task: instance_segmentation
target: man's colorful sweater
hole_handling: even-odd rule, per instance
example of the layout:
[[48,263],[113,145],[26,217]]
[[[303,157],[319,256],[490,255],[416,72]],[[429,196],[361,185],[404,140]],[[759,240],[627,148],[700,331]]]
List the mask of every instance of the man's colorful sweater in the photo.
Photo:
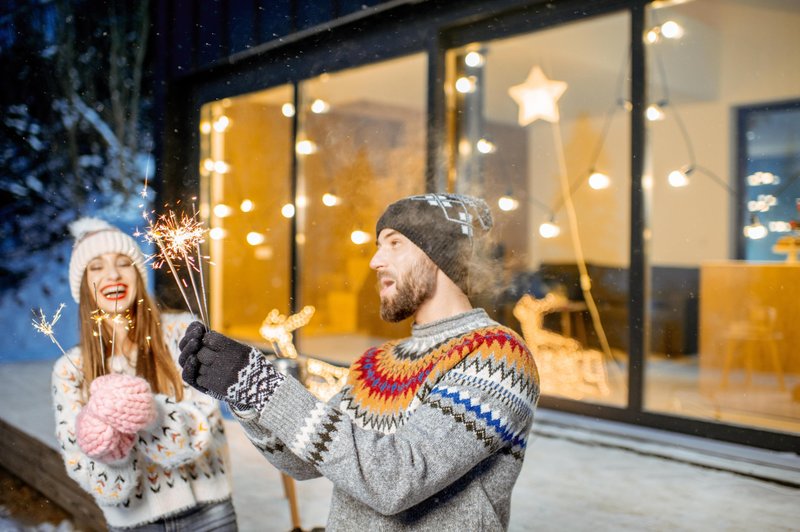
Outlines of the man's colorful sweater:
[[316,400],[299,382],[289,377],[279,384],[262,409],[234,412],[251,440],[275,466],[298,479],[326,476],[334,486],[327,530],[503,530],[508,526],[511,491],[520,471],[539,393],[538,374],[531,354],[517,333],[492,321],[481,308],[460,315],[423,326],[413,326],[412,337],[370,349],[352,365],[347,385],[328,404]]
[[[136,443],[127,457],[117,462],[103,463],[84,454],[78,445],[75,433],[76,417],[86,402],[82,392],[83,374],[75,368],[82,367],[80,347],[74,347],[55,363],[52,376],[52,387],[57,436],[68,474],[85,490],[91,494],[103,512],[108,524],[115,527],[130,527],[147,523],[190,508],[202,503],[221,501],[231,497],[231,488],[228,449],[221,415],[217,401],[189,387],[184,387],[184,399],[179,402],[166,395],[154,394],[158,421],[150,428],[138,432]],[[177,345],[191,319],[190,315],[162,315],[162,327],[167,345],[176,361],[178,352]],[[124,372],[134,375],[135,369],[126,365]]]

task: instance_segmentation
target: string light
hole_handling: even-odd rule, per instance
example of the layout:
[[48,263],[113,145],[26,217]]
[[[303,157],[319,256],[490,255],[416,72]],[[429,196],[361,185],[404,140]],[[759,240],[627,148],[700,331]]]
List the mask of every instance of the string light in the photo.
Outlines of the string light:
[[506,212],[516,210],[519,206],[519,201],[507,194],[503,196],[498,199],[498,206],[501,210]]
[[330,104],[322,99],[315,99],[312,103],[310,108],[313,113],[318,114],[322,114],[327,113],[330,109]]
[[360,230],[356,230],[351,233],[351,241],[357,245],[361,245],[365,244],[370,241],[370,234],[366,232]]
[[213,126],[214,130],[220,133],[224,132],[230,125],[230,119],[226,115],[222,115],[214,121]]
[[600,190],[608,188],[610,185],[611,180],[607,175],[597,171],[593,171],[590,175],[588,181],[589,186],[595,190]]
[[227,234],[223,228],[219,227],[215,227],[210,229],[209,233],[209,237],[213,240],[219,240],[224,239]]
[[227,174],[230,170],[230,166],[226,162],[221,160],[216,160],[218,161],[213,161],[213,171],[219,174]]
[[256,246],[264,243],[265,239],[265,235],[259,232],[251,231],[246,236],[246,241],[252,246]]
[[289,103],[284,103],[281,108],[281,111],[284,116],[288,118],[293,117],[295,114],[295,108],[293,104]]
[[475,76],[465,76],[457,79],[455,85],[456,90],[462,94],[473,93],[476,89],[477,84]]
[[755,240],[760,239],[766,237],[769,231],[760,221],[757,215],[753,214],[750,219],[750,224],[746,225],[743,229],[744,237]]
[[213,211],[214,215],[219,218],[224,218],[230,216],[233,212],[233,208],[226,204],[221,203],[214,206]]
[[464,58],[464,61],[466,65],[473,68],[482,66],[484,63],[484,56],[478,52],[474,51],[470,51]]
[[655,103],[648,106],[645,113],[647,120],[652,121],[662,121],[665,117],[665,113],[662,107],[663,103]]
[[245,213],[250,212],[254,209],[254,204],[252,200],[248,199],[245,199],[241,202],[240,206],[240,210]]
[[296,152],[301,155],[309,155],[317,152],[318,149],[316,143],[310,140],[302,140],[297,142],[296,147]]
[[671,186],[677,188],[688,186],[689,182],[689,176],[692,172],[694,168],[688,167],[688,168],[673,170],[668,175],[668,181]]
[[212,128],[210,123],[207,121],[202,121],[200,124],[200,132],[203,134],[208,134],[210,133]]
[[332,193],[325,193],[322,197],[322,202],[325,206],[332,207],[338,205],[341,201],[339,197]]
[[292,218],[295,214],[295,206],[290,203],[286,203],[281,209],[281,214],[286,218]]
[[556,237],[560,235],[561,229],[555,222],[554,218],[552,218],[546,222],[542,223],[539,228],[539,233],[541,237],[547,239],[551,239]]
[[496,152],[496,145],[490,141],[484,138],[480,138],[476,143],[476,148],[480,153],[484,154],[488,154]]

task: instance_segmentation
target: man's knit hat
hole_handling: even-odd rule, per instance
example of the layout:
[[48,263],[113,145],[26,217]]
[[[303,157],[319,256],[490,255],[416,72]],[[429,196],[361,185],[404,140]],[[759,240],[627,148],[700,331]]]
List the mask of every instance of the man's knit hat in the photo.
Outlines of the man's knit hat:
[[145,258],[136,242],[133,238],[101,219],[84,217],[71,223],[69,229],[75,240],[70,261],[69,272],[69,277],[71,292],[74,300],[79,303],[81,282],[88,263],[97,256],[108,253],[118,253],[127,255],[133,261],[145,283],[147,282],[147,271],[145,267]]
[[493,224],[491,213],[485,201],[479,198],[455,194],[436,194],[432,193],[407,197],[390,204],[378,221],[376,227],[376,236],[385,228],[394,229],[405,236],[421,249],[447,276],[466,293],[470,262],[472,258],[474,238],[482,235],[489,231]]

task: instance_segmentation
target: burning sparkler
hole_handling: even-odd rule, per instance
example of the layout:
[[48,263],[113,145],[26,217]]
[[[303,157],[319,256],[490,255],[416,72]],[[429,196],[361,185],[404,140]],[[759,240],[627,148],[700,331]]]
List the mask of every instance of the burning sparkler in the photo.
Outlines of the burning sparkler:
[[[185,263],[188,276],[192,286],[200,316],[204,324],[208,325],[207,308],[201,300],[194,277],[193,270],[197,269],[202,276],[200,249],[200,244],[204,242],[206,231],[196,216],[189,216],[182,214],[180,218],[171,210],[167,214],[159,216],[154,224],[145,214],[145,220],[149,223],[145,236],[148,241],[156,244],[160,252],[151,256],[153,268],[160,268],[165,263],[169,266],[188,309],[193,310],[185,290],[187,286],[185,281],[179,277],[175,263],[181,260]],[[197,252],[197,265],[189,253]]]
[[39,312],[39,316],[37,317],[36,312],[32,310],[34,317],[32,324],[35,330],[45,335],[58,347],[62,354],[76,370],[80,371],[72,360],[67,355],[64,349],[56,339],[53,327],[59,320],[61,316],[61,312],[65,305],[61,303],[53,316],[52,320],[48,322],[47,318],[44,312],[40,307]]

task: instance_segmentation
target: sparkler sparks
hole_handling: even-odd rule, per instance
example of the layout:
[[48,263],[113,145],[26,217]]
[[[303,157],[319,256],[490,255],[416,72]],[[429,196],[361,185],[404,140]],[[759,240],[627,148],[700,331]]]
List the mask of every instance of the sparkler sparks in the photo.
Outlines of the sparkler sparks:
[[55,338],[54,326],[59,320],[61,316],[61,312],[65,305],[61,303],[53,316],[52,320],[48,321],[44,312],[40,307],[39,312],[39,316],[37,317],[36,312],[32,310],[34,317],[32,324],[35,330],[47,336],[59,349],[64,356],[76,370],[80,371],[75,364],[67,355],[63,348]]
[[[193,308],[184,288],[188,288],[187,282],[179,277],[177,267],[182,259],[186,267],[186,271],[193,290],[199,315],[204,324],[208,326],[208,315],[204,287],[202,302],[194,277],[194,271],[198,271],[202,277],[200,246],[205,240],[205,230],[202,223],[197,220],[197,213],[191,216],[184,214],[179,217],[171,210],[162,215],[153,223],[144,212],[143,216],[149,224],[144,236],[148,242],[155,243],[160,251],[148,258],[152,261],[152,268],[157,269],[167,263],[188,308],[191,312]],[[196,252],[196,260],[191,254]]]

